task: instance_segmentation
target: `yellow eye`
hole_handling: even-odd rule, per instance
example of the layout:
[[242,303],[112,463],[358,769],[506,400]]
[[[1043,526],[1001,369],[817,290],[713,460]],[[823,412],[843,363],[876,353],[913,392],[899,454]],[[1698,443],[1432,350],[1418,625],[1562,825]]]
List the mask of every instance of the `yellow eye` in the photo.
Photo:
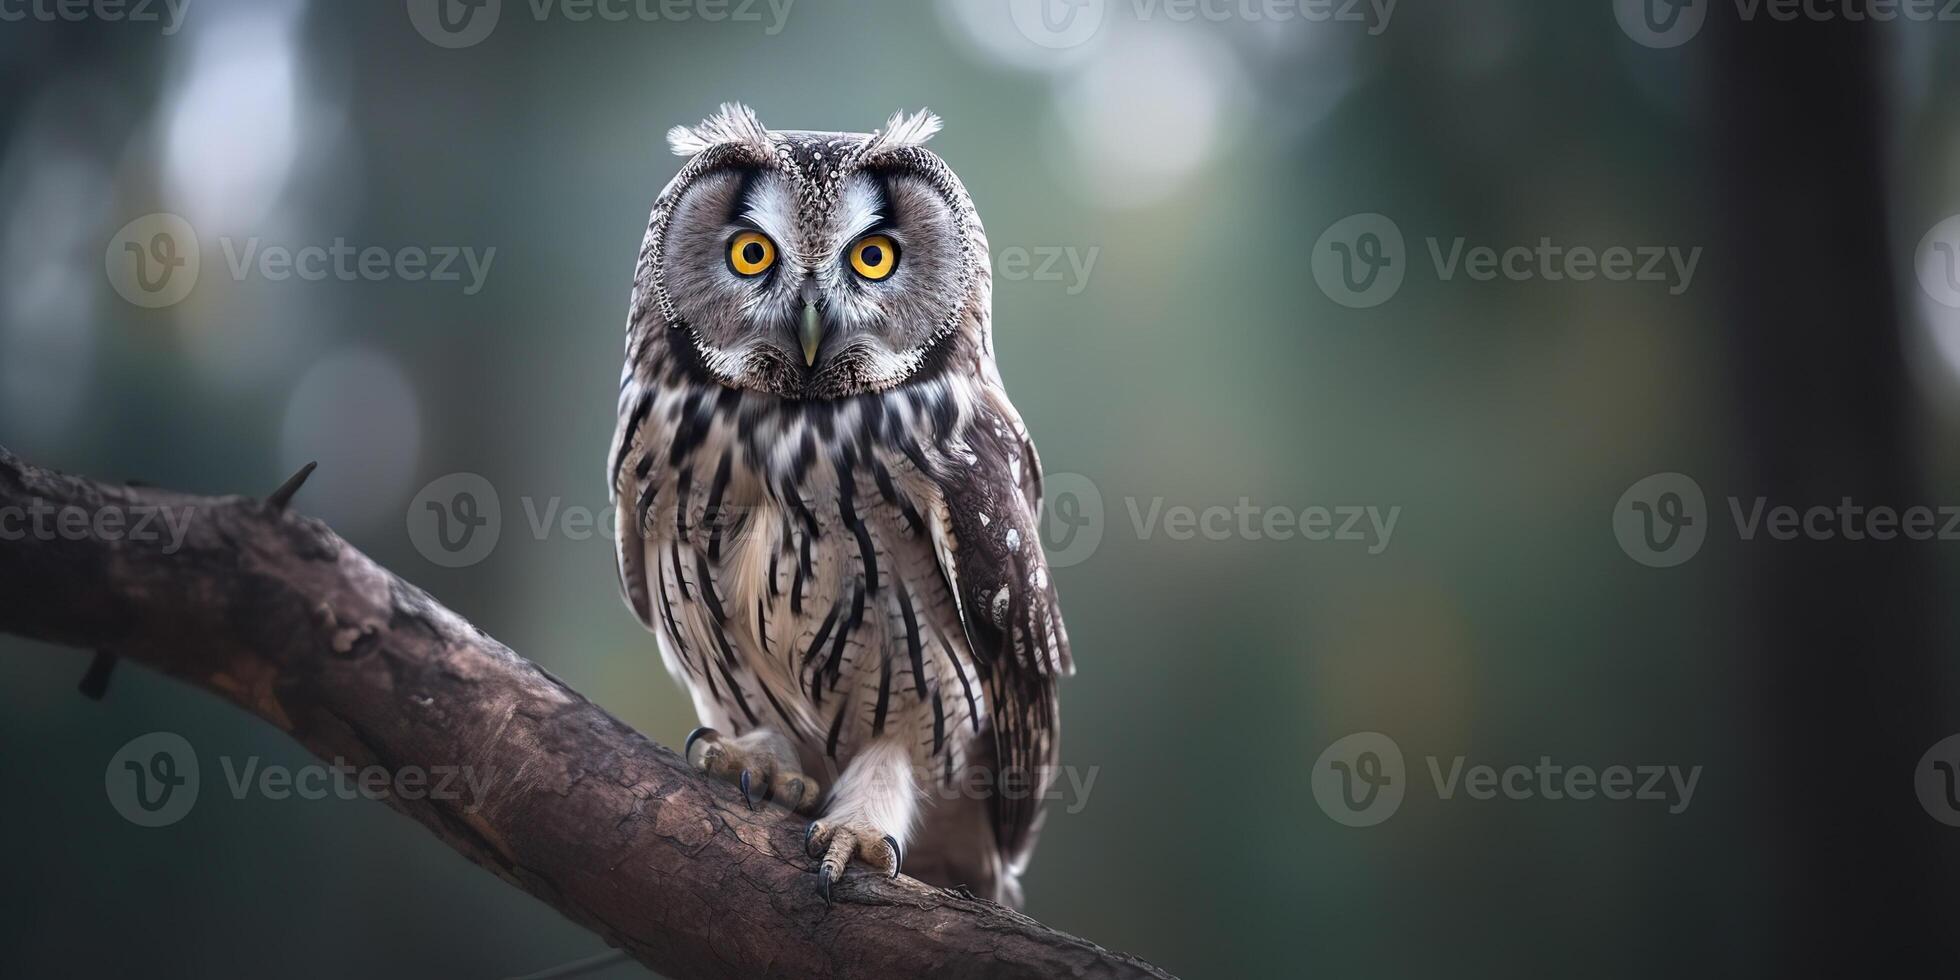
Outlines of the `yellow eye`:
[[868,280],[877,281],[887,278],[895,269],[898,257],[897,246],[890,237],[880,234],[873,234],[860,239],[852,246],[850,254],[851,265],[858,274]]
[[743,231],[730,240],[729,253],[729,262],[732,269],[741,275],[750,277],[760,275],[772,267],[776,258],[776,248],[769,238],[755,231]]

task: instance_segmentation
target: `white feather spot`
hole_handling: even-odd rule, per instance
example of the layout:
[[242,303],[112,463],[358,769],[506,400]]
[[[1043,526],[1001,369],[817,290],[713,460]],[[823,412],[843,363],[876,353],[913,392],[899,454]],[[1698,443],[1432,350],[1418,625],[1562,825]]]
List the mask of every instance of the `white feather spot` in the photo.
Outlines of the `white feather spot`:
[[1007,545],[1010,550],[1018,551],[1020,546],[1020,536],[1017,528],[1009,528],[1006,534],[1005,540]]

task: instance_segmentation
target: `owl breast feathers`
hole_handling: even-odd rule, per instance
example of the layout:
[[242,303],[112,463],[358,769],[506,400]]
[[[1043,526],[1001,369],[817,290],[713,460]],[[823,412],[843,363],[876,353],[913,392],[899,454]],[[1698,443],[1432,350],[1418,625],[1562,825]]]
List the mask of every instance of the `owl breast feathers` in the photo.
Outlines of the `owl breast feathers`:
[[899,115],[874,135],[766,130],[745,107],[726,106],[706,123],[669,134],[676,151],[691,158],[656,201],[637,266],[609,480],[620,515],[618,565],[626,602],[656,637],[666,665],[690,692],[710,741],[703,768],[738,779],[747,795],[762,781],[789,805],[822,810],[812,830],[825,891],[854,854],[894,874],[900,859],[914,876],[1014,902],[1057,762],[1057,677],[1072,671],[1068,643],[1038,534],[1041,465],[993,364],[985,232],[959,179],[921,144],[939,128],[936,117]]

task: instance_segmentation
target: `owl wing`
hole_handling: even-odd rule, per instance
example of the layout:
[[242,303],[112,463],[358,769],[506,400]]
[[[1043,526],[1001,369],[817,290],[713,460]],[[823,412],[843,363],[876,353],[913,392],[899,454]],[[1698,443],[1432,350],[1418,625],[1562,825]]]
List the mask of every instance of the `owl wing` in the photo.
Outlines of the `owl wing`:
[[1039,534],[1039,463],[1011,406],[994,412],[984,412],[967,433],[971,464],[949,468],[936,477],[945,507],[934,509],[935,537],[941,569],[953,589],[969,644],[987,688],[997,781],[1010,780],[990,800],[996,841],[1010,861],[1017,863],[1033,844],[1041,796],[1053,778],[1058,749],[1057,676],[1073,672],[1068,642]]
[[622,595],[643,626],[650,630],[656,629],[645,563],[645,550],[641,530],[656,489],[647,469],[628,468],[628,459],[639,459],[641,468],[649,465],[653,457],[639,445],[649,435],[643,430],[649,419],[653,401],[652,392],[638,384],[629,376],[622,388],[620,419],[609,454],[609,497],[618,513],[616,543],[617,572]]

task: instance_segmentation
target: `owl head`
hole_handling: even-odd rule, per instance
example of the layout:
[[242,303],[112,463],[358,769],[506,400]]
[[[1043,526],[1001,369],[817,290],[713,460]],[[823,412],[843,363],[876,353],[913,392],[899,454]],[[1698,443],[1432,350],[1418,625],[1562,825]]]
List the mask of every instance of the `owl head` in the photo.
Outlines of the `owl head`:
[[987,350],[990,293],[984,232],[965,189],[945,163],[922,146],[941,126],[930,113],[896,114],[874,134],[767,130],[746,106],[727,104],[697,127],[675,127],[667,136],[675,153],[691,158],[656,201],[642,249],[634,292],[632,328],[651,344],[664,332],[676,353],[722,385],[796,399],[836,398],[889,389],[933,368],[956,345]]

